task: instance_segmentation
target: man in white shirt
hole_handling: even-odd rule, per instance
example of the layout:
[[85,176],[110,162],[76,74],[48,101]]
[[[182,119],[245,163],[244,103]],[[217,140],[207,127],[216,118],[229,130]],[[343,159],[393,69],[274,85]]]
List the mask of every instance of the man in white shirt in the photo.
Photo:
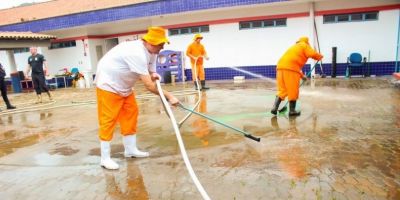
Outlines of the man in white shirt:
[[[124,157],[148,157],[149,153],[138,150],[136,143],[136,132],[138,113],[138,107],[136,101],[134,92],[132,90],[136,81],[142,81],[146,89],[155,94],[159,94],[154,81],[161,78],[156,72],[156,61],[157,55],[168,41],[164,29],[160,27],[150,27],[146,35],[143,36],[142,40],[124,42],[114,47],[99,61],[96,76],[97,94],[99,129],[99,137],[101,141],[101,166],[107,169],[118,169],[119,165],[110,158],[110,143],[116,123],[120,122],[121,133],[123,136],[123,142],[125,150]],[[172,105],[178,104],[179,100],[165,90],[164,92],[165,96]]]

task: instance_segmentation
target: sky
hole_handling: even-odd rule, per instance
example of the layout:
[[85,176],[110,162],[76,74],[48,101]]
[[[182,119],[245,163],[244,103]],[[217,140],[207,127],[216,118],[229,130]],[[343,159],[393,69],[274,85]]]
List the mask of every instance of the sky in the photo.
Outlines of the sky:
[[36,3],[49,1],[51,0],[0,0],[0,9],[4,9],[13,7],[18,6],[21,4],[26,3],[30,3],[34,2]]

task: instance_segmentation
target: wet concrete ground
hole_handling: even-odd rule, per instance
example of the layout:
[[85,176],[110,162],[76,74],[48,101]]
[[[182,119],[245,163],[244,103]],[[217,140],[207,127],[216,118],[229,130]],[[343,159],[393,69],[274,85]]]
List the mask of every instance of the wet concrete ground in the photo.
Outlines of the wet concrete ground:
[[[212,89],[202,95],[199,111],[261,138],[260,143],[245,138],[239,133],[194,115],[189,118],[180,128],[192,166],[211,199],[400,199],[400,89],[394,87],[384,78],[372,79],[319,79],[302,87],[298,107],[303,112],[299,118],[288,118],[287,113],[274,117],[268,112],[272,106],[275,92],[274,84],[263,81],[249,81],[235,85],[232,81],[211,82]],[[33,104],[35,97],[34,93],[10,95],[10,100],[19,107],[13,114],[6,111],[0,112],[0,199],[202,199],[184,165],[171,124],[157,96],[142,95],[139,101],[140,111],[138,131],[139,147],[152,153],[149,158],[127,159],[123,157],[122,139],[117,129],[112,144],[112,157],[121,165],[118,171],[109,171],[99,167],[99,142],[97,136],[97,119],[94,89],[61,89],[53,91],[55,102],[46,101],[40,105]],[[192,89],[191,85],[163,86],[172,91],[186,91],[177,93],[180,100],[190,108],[197,100],[197,95],[186,90]],[[181,120],[186,113],[181,108],[173,108],[176,118]],[[140,86],[137,94],[143,94]]]

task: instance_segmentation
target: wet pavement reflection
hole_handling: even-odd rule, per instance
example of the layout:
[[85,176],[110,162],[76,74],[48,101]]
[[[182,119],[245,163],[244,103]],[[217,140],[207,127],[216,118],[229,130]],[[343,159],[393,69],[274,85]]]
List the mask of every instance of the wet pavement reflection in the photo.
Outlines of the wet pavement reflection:
[[[238,84],[231,81],[220,81],[210,82],[212,89],[203,93],[197,111],[261,138],[260,143],[247,139],[237,132],[193,114],[180,128],[191,163],[200,181],[212,199],[400,199],[400,90],[390,85],[390,81],[384,78],[366,79],[316,79],[312,86],[309,82],[301,90],[297,109],[302,111],[301,117],[293,118],[284,113],[274,117],[269,112],[275,97],[275,85],[258,80],[251,80]],[[8,114],[0,113],[0,199],[197,199],[201,199],[183,163],[173,129],[158,98],[147,94],[142,87],[137,87],[138,96],[145,93],[147,97],[138,99],[140,110],[138,129],[138,146],[152,154],[149,158],[124,159],[122,140],[117,126],[112,144],[112,157],[121,165],[118,171],[107,171],[98,165],[100,155],[97,128],[96,103],[77,106],[63,107],[73,99],[77,101],[93,100],[94,90],[54,90],[55,104],[53,109]],[[197,93],[190,92],[177,95],[183,104],[192,107],[198,99]],[[166,90],[183,91],[191,89],[191,85],[163,85]],[[177,107],[172,109],[178,121],[186,115],[185,111]],[[9,96],[17,104],[27,102],[23,95]]]

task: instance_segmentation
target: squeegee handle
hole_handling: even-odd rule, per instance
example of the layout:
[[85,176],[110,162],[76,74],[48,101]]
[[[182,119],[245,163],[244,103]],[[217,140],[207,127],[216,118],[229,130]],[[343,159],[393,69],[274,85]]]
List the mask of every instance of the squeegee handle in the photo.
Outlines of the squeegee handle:
[[210,117],[203,114],[190,109],[186,108],[183,104],[179,103],[178,106],[185,110],[186,110],[200,116],[205,118],[209,120],[214,122],[231,129],[241,133],[246,137],[254,140],[258,142],[260,142],[260,138],[255,137],[248,133],[237,128],[236,128],[224,123]]

